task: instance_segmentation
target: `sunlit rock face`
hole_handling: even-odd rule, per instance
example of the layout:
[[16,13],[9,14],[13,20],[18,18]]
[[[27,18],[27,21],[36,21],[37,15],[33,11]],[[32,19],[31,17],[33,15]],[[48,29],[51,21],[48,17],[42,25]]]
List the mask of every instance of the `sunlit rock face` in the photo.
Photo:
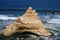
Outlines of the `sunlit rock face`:
[[9,25],[7,25],[5,29],[3,29],[1,33],[5,36],[10,36],[18,32],[20,33],[25,32],[29,32],[37,34],[37,35],[50,36],[51,34],[44,26],[40,20],[39,20],[37,15],[38,15],[36,11],[37,10],[32,10],[32,8],[30,6],[25,13],[25,14],[21,16]]

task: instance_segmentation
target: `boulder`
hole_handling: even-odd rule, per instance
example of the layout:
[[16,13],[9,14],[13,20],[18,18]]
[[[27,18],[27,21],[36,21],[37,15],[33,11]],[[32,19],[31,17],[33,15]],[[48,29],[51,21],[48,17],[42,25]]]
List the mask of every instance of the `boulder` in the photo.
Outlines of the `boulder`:
[[29,32],[37,34],[37,35],[50,36],[51,34],[44,26],[42,22],[38,19],[38,14],[35,9],[34,11],[32,8],[33,7],[29,7],[25,13],[25,14],[19,17],[17,18],[19,19],[17,19],[13,22],[5,27],[5,29],[3,29],[1,33],[5,36],[10,36],[18,32],[20,33],[25,32]]

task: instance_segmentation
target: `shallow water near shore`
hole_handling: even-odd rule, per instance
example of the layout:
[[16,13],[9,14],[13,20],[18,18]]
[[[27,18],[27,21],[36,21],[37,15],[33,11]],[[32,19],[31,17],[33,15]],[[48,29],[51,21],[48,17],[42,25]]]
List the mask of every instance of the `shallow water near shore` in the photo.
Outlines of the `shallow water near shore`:
[[[30,34],[22,33],[18,33],[10,37],[4,37],[0,36],[0,40],[60,40],[60,14],[57,14],[56,12],[56,14],[52,16],[48,13],[44,14],[43,12],[43,15],[40,11],[39,13],[39,16],[38,17],[42,22],[47,29],[55,35],[53,36],[48,36],[50,37],[42,36],[38,36],[28,33]],[[1,32],[3,28],[7,25],[11,23],[16,19],[17,19],[18,16],[20,16],[20,14],[6,14],[8,12],[5,13],[4,11],[5,14],[1,14],[0,15],[0,30]],[[17,13],[19,12],[15,12],[13,13]],[[0,13],[4,13],[2,12],[0,12]],[[8,13],[10,13],[9,11]],[[21,13],[21,15],[22,15],[22,14]],[[4,17],[5,17],[5,18],[4,19]]]

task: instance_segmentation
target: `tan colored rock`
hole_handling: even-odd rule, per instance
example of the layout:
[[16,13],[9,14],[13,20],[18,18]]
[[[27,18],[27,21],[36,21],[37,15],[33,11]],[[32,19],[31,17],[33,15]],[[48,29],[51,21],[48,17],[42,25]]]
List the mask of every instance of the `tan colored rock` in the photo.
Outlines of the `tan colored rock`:
[[36,11],[37,10],[32,10],[32,7],[29,7],[27,11],[26,10],[25,14],[20,17],[14,21],[14,22],[7,26],[6,27],[2,32],[2,34],[6,35],[4,36],[9,36],[14,34],[14,33],[18,32],[22,33],[20,32],[30,32],[34,33],[38,35],[50,36],[51,34],[44,26],[40,20],[39,20],[37,15],[38,15]]

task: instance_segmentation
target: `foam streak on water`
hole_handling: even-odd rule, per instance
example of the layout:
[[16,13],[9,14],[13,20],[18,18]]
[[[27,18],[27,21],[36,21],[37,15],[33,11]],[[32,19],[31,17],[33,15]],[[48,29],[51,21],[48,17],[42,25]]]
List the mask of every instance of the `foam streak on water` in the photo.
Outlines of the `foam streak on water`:
[[0,15],[0,20],[10,20],[8,19],[14,20],[18,18],[16,17],[10,17],[7,15]]
[[46,22],[50,23],[55,23],[60,24],[60,19],[50,19],[50,20]]

